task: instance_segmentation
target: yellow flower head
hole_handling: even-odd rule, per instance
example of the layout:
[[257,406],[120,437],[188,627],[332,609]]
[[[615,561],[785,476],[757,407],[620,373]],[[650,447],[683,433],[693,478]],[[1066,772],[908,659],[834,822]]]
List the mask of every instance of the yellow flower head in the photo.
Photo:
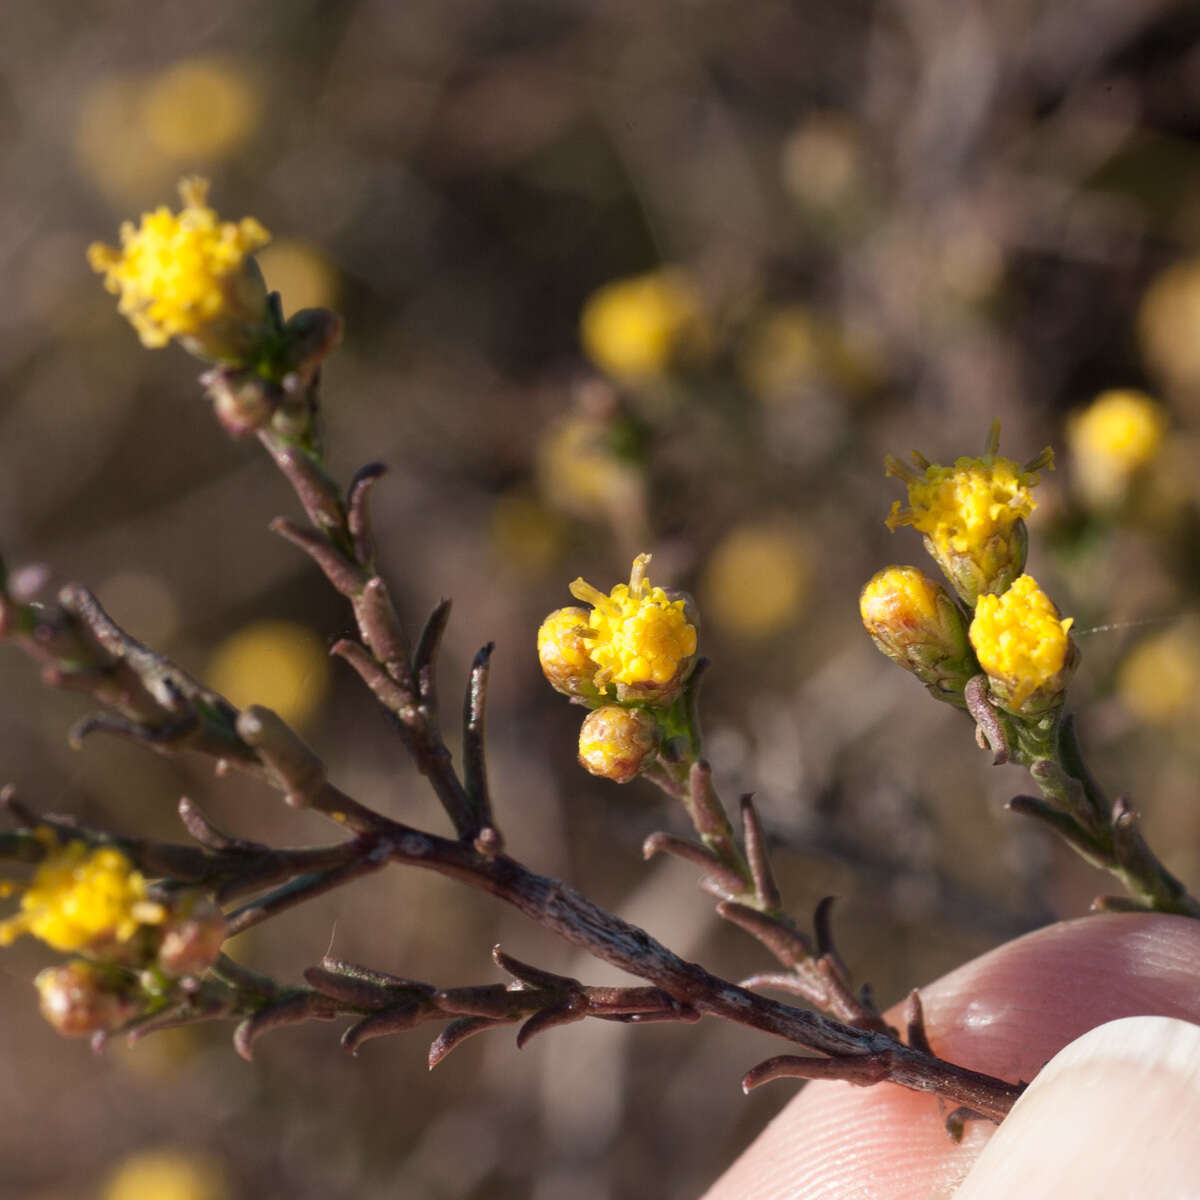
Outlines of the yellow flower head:
[[47,831],[49,850],[21,899],[20,912],[0,924],[0,945],[9,945],[19,936],[28,932],[59,951],[98,951],[117,943],[128,943],[143,925],[160,925],[167,915],[163,906],[147,899],[146,881],[122,851],[110,846],[91,849],[78,839],[60,846]]
[[667,703],[673,700],[691,668],[697,645],[697,630],[686,612],[687,599],[671,597],[662,587],[652,587],[644,572],[652,556],[643,553],[634,560],[629,584],[617,584],[607,596],[580,578],[569,586],[574,598],[592,605],[584,634],[595,670],[592,682],[602,692],[615,683],[620,701],[641,699]]
[[965,684],[978,671],[968,644],[966,625],[962,612],[945,588],[912,566],[891,566],[876,573],[863,589],[860,598],[860,612],[864,626],[880,651],[916,675],[937,698],[962,706]]
[[1067,429],[1068,439],[1078,484],[1086,499],[1096,505],[1104,506],[1121,501],[1137,473],[1153,461],[1162,445],[1167,427],[1166,415],[1161,405],[1144,393],[1136,390],[1112,390],[1101,393],[1086,409],[1072,416]]
[[617,280],[598,289],[588,298],[581,316],[580,335],[586,355],[602,370],[619,378],[637,381],[652,378],[667,371],[684,342],[699,335],[703,325],[699,299],[693,285],[682,271],[665,268],[641,276]]
[[1062,619],[1056,608],[1031,576],[1023,574],[1002,595],[981,595],[969,631],[970,641],[988,678],[993,699],[1003,709],[1032,717],[1058,705],[1077,658],[1069,633],[1073,618]]
[[157,349],[176,337],[197,356],[225,362],[242,362],[253,346],[265,315],[266,289],[249,255],[269,242],[270,235],[257,220],[247,217],[237,223],[223,222],[207,204],[208,182],[198,178],[187,178],[178,185],[184,206],[177,215],[164,206],[143,215],[138,228],[126,221],[120,229],[121,249],[94,242],[88,249],[88,263],[105,277],[106,290],[119,297],[119,311],[128,318],[145,346]]
[[102,1200],[224,1200],[231,1195],[229,1184],[218,1161],[205,1156],[168,1148],[140,1152],[125,1159],[106,1184],[102,1194]]
[[618,783],[626,783],[635,778],[655,753],[658,743],[658,728],[653,716],[644,709],[607,705],[588,714],[581,727],[579,742],[579,762],[591,773]]
[[900,525],[912,525],[925,535],[926,547],[966,602],[973,605],[980,594],[1003,592],[1024,568],[1026,549],[1025,519],[1036,506],[1031,493],[1042,467],[1053,467],[1053,452],[1048,448],[1024,466],[998,455],[998,425],[994,425],[983,457],[960,457],[952,467],[932,464],[914,451],[919,473],[891,456],[886,459],[887,474],[901,478],[908,486],[908,506],[895,502],[886,523],[893,532]]

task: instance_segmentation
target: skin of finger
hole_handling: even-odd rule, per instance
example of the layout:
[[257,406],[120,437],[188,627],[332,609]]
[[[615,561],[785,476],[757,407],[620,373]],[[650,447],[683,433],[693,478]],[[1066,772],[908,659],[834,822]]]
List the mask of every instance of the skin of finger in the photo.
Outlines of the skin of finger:
[[1043,1069],[983,1150],[954,1200],[1095,1200],[1102,1197],[1183,1197],[1196,1195],[1200,1168],[1200,1141],[1194,1134],[1200,1123],[1200,1025],[1170,1018],[1140,1015],[1102,1024],[1071,1043]]
[[[1049,927],[1000,947],[921,990],[927,1030],[934,1051],[948,1060],[1010,1080],[1030,1080],[1059,1049],[1093,1027],[1120,1017],[1149,1014],[1200,1021],[1200,921],[1164,915],[1104,914]],[[709,1192],[705,1200],[920,1200],[953,1194],[995,1128],[982,1122],[971,1122],[960,1145],[950,1141],[944,1129],[945,1106],[936,1099],[887,1084],[865,1089],[839,1083],[813,1083],[804,1089]]]

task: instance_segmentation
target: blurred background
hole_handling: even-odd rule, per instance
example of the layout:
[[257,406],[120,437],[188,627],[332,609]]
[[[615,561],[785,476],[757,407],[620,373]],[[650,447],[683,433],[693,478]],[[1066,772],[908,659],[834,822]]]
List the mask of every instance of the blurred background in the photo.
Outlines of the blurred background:
[[[288,312],[321,303],[345,314],[347,339],[324,373],[331,462],[341,479],[370,458],[390,464],[375,505],[385,571],[412,626],[444,595],[455,599],[441,679],[451,714],[477,646],[495,640],[489,747],[498,814],[512,852],[733,979],[766,965],[755,943],[719,923],[684,863],[640,860],[642,838],[683,821],[649,785],[593,781],[573,761],[580,716],[539,677],[533,633],[579,575],[607,591],[641,550],[654,551],[653,580],[690,588],[702,610],[707,745],[726,799],[754,790],[768,825],[786,902],[801,918],[833,893],[844,956],[885,1002],[1010,936],[1085,908],[1109,883],[1002,809],[1026,777],[986,766],[968,722],[874,652],[858,621],[858,589],[886,563],[926,564],[918,535],[882,524],[901,487],[883,476],[882,456],[979,454],[993,418],[1013,459],[1057,449],[1031,528],[1031,571],[1076,623],[1085,660],[1072,691],[1095,770],[1144,809],[1149,840],[1193,887],[1200,881],[1196,722],[1200,714],[1200,482],[1200,10],[1171,0],[986,3],[981,0],[659,0],[209,0],[204,4],[10,0],[0,58],[0,546],[10,566],[41,562],[90,586],[123,625],[234,699],[273,705],[308,735],[342,788],[402,820],[444,828],[381,711],[326,647],[348,629],[349,613],[302,557],[264,528],[296,505],[253,441],[231,442],[215,423],[182,350],[144,351],[84,262],[85,246],[175,195],[180,175],[203,172],[222,217],[257,216],[275,236],[259,261]],[[177,1197],[694,1197],[789,1097],[785,1084],[742,1097],[737,1080],[777,1046],[739,1028],[573,1025],[517,1051],[507,1031],[470,1041],[429,1076],[421,1031],[371,1043],[351,1061],[324,1024],[274,1034],[243,1064],[222,1027],[203,1027],[94,1055],[41,1023],[29,979],[50,953],[30,943],[0,960],[0,1193],[28,1197]],[[63,739],[80,699],[43,690],[28,660],[0,653],[0,772],[32,805],[167,839],[182,837],[174,806],[185,793],[234,833],[292,844],[325,839],[326,830],[251,782],[98,738],[74,754]],[[490,946],[597,984],[617,979],[481,897],[436,878],[395,869],[252,931],[231,952],[286,981],[327,952],[443,986],[497,981]]]

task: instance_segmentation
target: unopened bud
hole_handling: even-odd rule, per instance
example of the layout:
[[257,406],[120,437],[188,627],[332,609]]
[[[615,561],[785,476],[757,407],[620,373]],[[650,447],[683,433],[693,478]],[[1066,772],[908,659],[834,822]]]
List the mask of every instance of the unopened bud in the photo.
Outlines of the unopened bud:
[[877,647],[890,658],[916,675],[937,698],[965,707],[962,695],[967,681],[978,672],[968,640],[965,616],[947,589],[912,566],[892,566],[878,572],[865,586],[860,596],[860,610],[864,626]]
[[172,904],[171,914],[165,923],[157,957],[158,964],[166,974],[175,977],[203,974],[216,961],[228,932],[225,918],[219,907],[205,896],[194,893]]
[[645,710],[614,705],[606,705],[590,713],[582,724],[579,742],[579,762],[591,773],[618,783],[626,783],[636,777],[655,755],[659,740],[659,730],[654,717]]
[[217,419],[231,436],[240,437],[254,433],[266,426],[281,402],[282,394],[278,386],[260,377],[251,370],[233,367],[215,367],[201,376],[201,382],[212,402]]
[[558,691],[581,703],[598,702],[599,694],[593,682],[597,668],[590,655],[588,638],[589,620],[587,611],[578,607],[565,607],[552,612],[543,622],[538,632],[537,643],[539,661],[546,679]]
[[84,960],[74,960],[61,965],[43,969],[35,978],[34,982],[39,994],[40,1011],[49,1024],[61,1035],[70,1037],[85,1036],[118,1028],[133,1017],[138,1009],[137,1001],[126,980],[115,969]]

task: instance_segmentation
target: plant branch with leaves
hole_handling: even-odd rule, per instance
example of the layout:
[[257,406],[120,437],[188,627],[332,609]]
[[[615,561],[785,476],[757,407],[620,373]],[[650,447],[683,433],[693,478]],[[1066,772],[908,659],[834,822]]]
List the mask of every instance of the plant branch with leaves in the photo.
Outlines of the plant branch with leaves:
[[[543,1031],[588,1017],[633,1024],[717,1017],[781,1038],[801,1052],[770,1057],[744,1075],[746,1089],[776,1078],[837,1078],[864,1085],[889,1081],[951,1101],[955,1128],[966,1115],[1000,1121],[1023,1088],[940,1059],[927,1043],[916,992],[898,1032],[851,977],[833,942],[830,899],[818,905],[811,935],[786,911],[753,797],[740,797],[736,829],[705,760],[700,714],[699,616],[689,596],[650,583],[650,555],[635,558],[629,579],[606,592],[578,579],[569,588],[578,605],[552,612],[537,634],[538,657],[549,683],[585,710],[578,751],[583,767],[616,783],[653,782],[685,812],[695,837],[660,831],[645,838],[644,857],[667,853],[697,866],[721,916],[756,938],[778,964],[739,982],[718,977],[572,889],[508,856],[487,772],[486,712],[491,644],[478,650],[466,681],[458,762],[444,739],[435,668],[451,605],[438,605],[415,640],[409,638],[382,571],[368,501],[385,468],[369,463],[343,487],[327,473],[321,428],[321,364],[340,339],[341,319],[326,310],[304,310],[286,321],[249,255],[269,236],[255,221],[222,222],[208,205],[205,185],[189,180],[178,215],[164,208],[122,228],[122,248],[94,247],[89,257],[148,347],[176,340],[209,364],[201,380],[220,423],[234,436],[255,436],[293,489],[307,522],[278,517],[270,528],[310,557],[353,613],[355,632],[333,646],[384,708],[448,818],[448,834],[400,823],[338,787],[315,752],[274,712],[256,705],[241,710],[118,627],[85,588],[70,584],[49,600],[30,571],[0,581],[0,636],[39,662],[45,683],[85,692],[100,708],[70,731],[75,743],[98,731],[132,739],[162,753],[195,753],[262,779],[292,807],[313,809],[339,830],[330,845],[274,848],[217,829],[190,798],[178,804],[188,843],[166,844],[35,812],[8,790],[3,798],[13,829],[0,837],[0,854],[33,872],[0,938],[31,934],[72,957],[37,977],[43,1013],[61,1032],[103,1039],[200,1021],[235,1020],[234,1046],[247,1059],[262,1033],[309,1020],[346,1019],[345,1048],[429,1022],[443,1025],[428,1054],[432,1066],[473,1034],[519,1023],[518,1046]],[[918,459],[919,472],[890,464],[909,485],[909,505],[890,519],[919,527],[957,595],[910,568],[888,568],[863,591],[863,621],[881,649],[919,676],[934,695],[967,711],[993,757],[1027,765],[1042,795],[1013,800],[1126,883],[1134,906],[1200,916],[1200,908],[1146,847],[1128,802],[1109,803],[1084,766],[1062,699],[1076,656],[1069,626],[1023,569],[1030,491],[1048,454],[1020,467],[998,456],[994,432],[983,457],[943,469]],[[393,865],[428,869],[496,897],[556,936],[640,981],[628,987],[597,987],[491,952],[511,982],[453,989],[326,957],[293,986],[268,979],[223,953],[224,940],[317,896]],[[805,1007],[768,998],[763,989],[783,991]]]

